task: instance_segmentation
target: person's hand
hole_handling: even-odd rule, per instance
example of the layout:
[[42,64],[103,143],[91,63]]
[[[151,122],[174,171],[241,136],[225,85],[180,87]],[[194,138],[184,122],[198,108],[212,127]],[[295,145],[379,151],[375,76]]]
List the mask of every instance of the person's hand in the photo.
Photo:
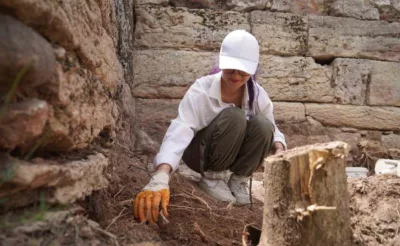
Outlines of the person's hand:
[[142,222],[148,221],[150,223],[154,223],[158,222],[158,218],[160,209],[160,204],[162,209],[162,213],[166,218],[168,215],[168,209],[170,198],[169,181],[170,177],[168,173],[164,171],[157,171],[152,177],[148,185],[146,185],[142,191],[137,195],[134,201],[134,217]]

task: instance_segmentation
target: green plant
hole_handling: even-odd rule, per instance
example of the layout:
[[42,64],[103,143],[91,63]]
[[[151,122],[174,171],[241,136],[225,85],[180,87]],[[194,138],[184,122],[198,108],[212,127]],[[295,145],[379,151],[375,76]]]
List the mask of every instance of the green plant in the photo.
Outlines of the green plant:
[[12,99],[13,98],[17,88],[23,77],[29,70],[33,67],[34,63],[32,60],[31,62],[25,65],[17,74],[13,82],[12,83],[10,91],[7,94],[3,105],[0,111],[0,119],[4,116]]
[[34,221],[40,221],[44,219],[45,215],[49,208],[46,202],[45,194],[44,191],[42,191],[40,192],[39,205],[39,212],[34,215],[32,219]]
[[48,139],[50,135],[50,131],[47,127],[47,129],[44,134],[40,137],[30,149],[26,155],[25,154],[24,160],[29,160],[35,152],[44,142],[44,141]]

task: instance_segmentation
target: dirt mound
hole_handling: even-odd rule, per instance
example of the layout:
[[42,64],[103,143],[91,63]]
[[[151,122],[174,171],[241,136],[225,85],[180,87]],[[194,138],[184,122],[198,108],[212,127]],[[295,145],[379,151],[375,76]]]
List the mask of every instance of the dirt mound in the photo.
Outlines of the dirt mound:
[[350,199],[351,219],[354,241],[356,245],[375,246],[381,245],[390,246],[395,246],[400,245],[400,177],[388,175],[376,175],[365,178],[349,178],[348,183],[351,200]]
[[[119,201],[119,207],[120,213],[128,212],[130,214],[120,218],[109,227],[109,231],[119,237],[121,245],[128,245],[143,242],[163,243],[161,245],[242,245],[242,232],[246,225],[251,224],[257,227],[261,228],[263,203],[255,198],[253,208],[248,207],[236,207],[226,202],[217,202],[196,187],[196,176],[189,177],[186,173],[176,173],[172,175],[170,186],[171,188],[171,200],[169,211],[168,223],[160,226],[157,225],[151,226],[137,222],[133,219],[131,211],[132,207],[130,203],[123,199],[125,195],[121,194],[122,201]],[[143,175],[146,179],[147,173],[138,169],[139,172],[143,172]],[[145,184],[138,184],[138,190],[142,188]]]

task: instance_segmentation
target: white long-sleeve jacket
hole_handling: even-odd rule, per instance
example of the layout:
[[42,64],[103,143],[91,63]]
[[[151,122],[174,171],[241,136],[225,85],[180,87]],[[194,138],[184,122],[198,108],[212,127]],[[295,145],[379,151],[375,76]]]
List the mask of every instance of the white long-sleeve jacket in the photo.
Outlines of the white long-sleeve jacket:
[[[185,150],[197,132],[209,125],[216,116],[224,109],[228,107],[234,107],[235,105],[231,103],[226,103],[221,100],[221,81],[222,71],[217,74],[206,76],[196,80],[186,93],[179,106],[177,118],[172,121],[165,135],[159,153],[155,156],[154,165],[155,168],[162,163],[170,164],[174,172],[178,167],[179,163]],[[244,109],[248,120],[252,116],[262,114],[274,124],[275,128],[274,137],[273,141],[282,143],[286,147],[285,137],[276,126],[273,114],[273,105],[265,90],[256,83],[255,90],[254,105],[251,111],[248,103],[249,97],[246,85],[245,94],[242,104],[242,109]]]

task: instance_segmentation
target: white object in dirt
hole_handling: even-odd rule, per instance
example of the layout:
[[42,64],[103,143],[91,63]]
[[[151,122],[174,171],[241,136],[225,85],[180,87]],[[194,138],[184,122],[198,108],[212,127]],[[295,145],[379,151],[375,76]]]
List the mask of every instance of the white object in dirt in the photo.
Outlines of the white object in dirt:
[[378,174],[397,174],[399,177],[400,175],[400,160],[382,159],[378,159],[375,166],[375,173]]
[[363,167],[346,167],[346,173],[348,177],[367,177],[368,171],[368,169]]

